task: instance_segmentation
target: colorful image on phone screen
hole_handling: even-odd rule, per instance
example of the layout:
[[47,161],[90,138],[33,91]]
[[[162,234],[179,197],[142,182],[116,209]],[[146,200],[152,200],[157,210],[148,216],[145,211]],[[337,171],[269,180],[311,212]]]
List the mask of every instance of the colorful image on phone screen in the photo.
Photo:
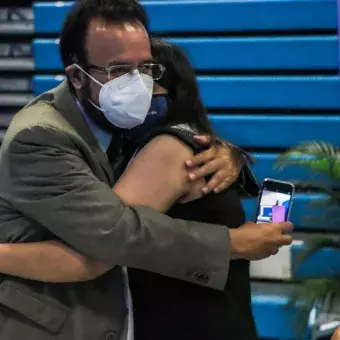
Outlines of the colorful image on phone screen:
[[278,223],[286,221],[288,217],[288,214],[292,196],[289,194],[264,190],[263,189],[262,193],[259,206],[257,218],[256,223],[262,223],[269,222]]

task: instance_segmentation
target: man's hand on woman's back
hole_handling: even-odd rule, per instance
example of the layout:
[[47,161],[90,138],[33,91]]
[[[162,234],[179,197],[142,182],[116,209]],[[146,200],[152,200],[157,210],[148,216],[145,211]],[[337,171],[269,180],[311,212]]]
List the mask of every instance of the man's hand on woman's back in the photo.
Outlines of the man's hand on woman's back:
[[201,144],[204,145],[210,146],[210,148],[196,155],[185,163],[189,171],[189,179],[194,180],[206,177],[212,174],[212,178],[202,188],[204,194],[214,191],[216,193],[224,190],[236,181],[239,176],[242,166],[235,157],[231,149],[222,144],[212,144],[211,138],[207,136],[195,136],[195,140]]

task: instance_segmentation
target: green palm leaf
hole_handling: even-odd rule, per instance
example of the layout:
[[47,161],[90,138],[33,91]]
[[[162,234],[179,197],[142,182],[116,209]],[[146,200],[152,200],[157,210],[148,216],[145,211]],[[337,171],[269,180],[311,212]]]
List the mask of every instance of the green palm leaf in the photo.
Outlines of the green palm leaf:
[[315,172],[328,176],[333,180],[340,180],[340,148],[328,143],[320,141],[316,141],[314,142],[308,142],[302,143],[279,156],[276,163],[276,168],[280,170],[288,166],[303,166]]
[[[289,166],[298,166],[303,167],[311,171],[311,179],[315,175],[320,174],[329,178],[331,182],[339,184],[340,180],[340,148],[331,144],[320,141],[303,142],[279,156],[276,162],[276,169],[281,170]],[[325,279],[316,278],[300,281],[293,294],[286,308],[299,306],[297,325],[298,335],[301,337],[306,329],[310,312],[315,305],[324,302],[329,294],[334,294],[334,296],[340,296],[340,276],[335,276]],[[308,225],[315,224],[329,226],[340,226],[340,193],[332,189],[332,187],[322,182],[318,182],[309,180],[304,182],[298,181],[297,185],[306,191],[312,189],[325,195],[324,198],[313,200],[310,205],[311,209],[318,209],[318,211],[305,219],[309,221]],[[308,242],[308,249],[299,255],[297,261],[297,265],[300,265],[304,260],[322,249],[329,248],[340,250],[340,238],[320,237]]]

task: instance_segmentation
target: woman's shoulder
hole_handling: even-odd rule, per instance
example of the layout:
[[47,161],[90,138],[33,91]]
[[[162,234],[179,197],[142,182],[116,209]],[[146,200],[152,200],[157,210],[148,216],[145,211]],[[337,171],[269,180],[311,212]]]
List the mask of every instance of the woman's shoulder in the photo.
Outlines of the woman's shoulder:
[[143,142],[142,142],[137,151],[144,147],[147,144],[158,137],[167,135],[172,137],[178,140],[183,144],[184,144],[192,150],[194,154],[198,153],[204,150],[205,146],[200,145],[194,138],[194,136],[200,133],[192,126],[188,124],[177,124],[175,125],[162,126],[152,130]]
[[144,161],[155,162],[155,158],[161,159],[164,161],[170,162],[172,167],[176,166],[181,160],[185,161],[189,157],[196,153],[200,152],[203,148],[195,141],[194,136],[197,134],[193,128],[189,130],[189,126],[185,126],[181,125],[163,126],[157,128],[150,132],[146,138],[139,144],[129,161],[128,166],[140,155]]
[[188,157],[188,150],[192,154],[196,154],[206,149],[206,146],[202,146],[195,140],[194,136],[198,134],[198,131],[193,127],[188,124],[177,124],[175,125],[161,126],[152,130],[138,146],[129,160],[128,167],[134,159],[142,152],[152,149],[162,153],[163,157],[173,158],[173,156],[181,157]]

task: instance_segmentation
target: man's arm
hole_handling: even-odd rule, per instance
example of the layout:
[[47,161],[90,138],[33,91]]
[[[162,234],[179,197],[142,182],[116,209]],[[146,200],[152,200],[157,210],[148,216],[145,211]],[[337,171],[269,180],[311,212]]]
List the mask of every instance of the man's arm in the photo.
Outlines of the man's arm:
[[113,266],[94,261],[85,256],[80,254],[68,246],[56,241],[41,241],[43,242],[25,243],[16,243],[0,244],[0,273],[32,280],[57,283],[74,282],[86,281],[94,279],[100,276],[113,267]]
[[9,198],[16,208],[48,229],[75,249],[95,260],[112,264],[124,265],[156,272],[168,276],[223,290],[227,276],[230,256],[229,245],[229,233],[226,227],[179,220],[174,220],[147,207],[126,207],[105,183],[100,182],[93,174],[79,151],[68,137],[61,132],[51,128],[40,126],[21,131],[15,136],[2,160],[9,163],[9,180],[3,194],[10,193]]
[[[165,135],[156,137],[142,149],[129,167],[124,173],[113,189],[126,204],[145,204],[159,211],[166,211],[181,197],[201,184],[188,183],[186,170],[183,166],[184,160],[192,155],[192,151],[175,137]],[[0,244],[0,273],[45,282],[74,282],[91,280],[103,274],[112,268],[112,265],[105,264],[94,261],[85,256],[78,253],[71,248],[59,242],[50,241],[43,242]]]

